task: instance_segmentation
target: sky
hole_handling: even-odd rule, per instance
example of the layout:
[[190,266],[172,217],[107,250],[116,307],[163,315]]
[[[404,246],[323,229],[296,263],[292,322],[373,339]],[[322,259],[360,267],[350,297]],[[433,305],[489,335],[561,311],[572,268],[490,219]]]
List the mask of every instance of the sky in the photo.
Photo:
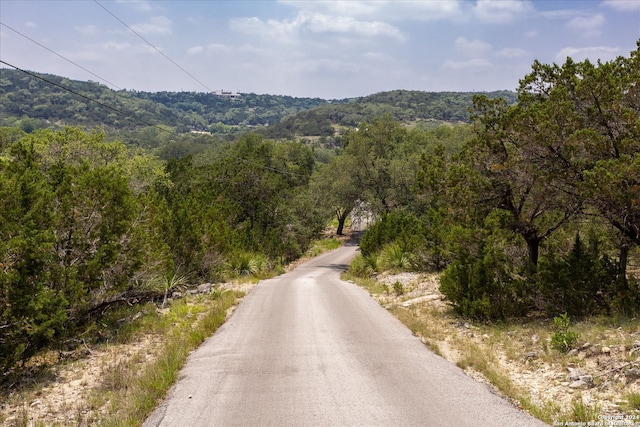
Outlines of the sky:
[[618,56],[628,57],[640,38],[640,0],[533,0],[313,1],[262,1],[76,0],[70,1],[0,0],[0,60],[22,69],[103,83],[113,88],[146,91],[225,91],[333,99],[358,97],[395,89],[430,91],[475,91],[516,90],[519,80],[529,72],[534,61],[562,64],[568,56],[575,60],[608,61]]

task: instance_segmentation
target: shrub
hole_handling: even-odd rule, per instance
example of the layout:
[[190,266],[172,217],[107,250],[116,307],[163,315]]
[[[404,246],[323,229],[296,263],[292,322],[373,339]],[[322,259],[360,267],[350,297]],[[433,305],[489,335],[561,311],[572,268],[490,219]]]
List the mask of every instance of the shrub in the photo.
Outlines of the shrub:
[[605,313],[609,312],[618,294],[618,266],[605,255],[600,253],[597,239],[592,238],[588,246],[584,244],[578,233],[571,250],[565,257],[549,254],[541,259],[537,275],[540,292],[540,305],[553,315],[564,313],[575,316]]
[[267,271],[268,267],[268,263],[266,257],[260,254],[255,254],[247,252],[240,252],[231,256],[228,262],[228,269],[231,274],[236,277],[249,276],[260,277],[261,274]]
[[404,294],[405,292],[404,286],[401,282],[397,281],[393,284],[394,293],[395,291],[396,295],[396,296],[400,296]]
[[567,314],[565,313],[560,316],[554,318],[555,331],[551,339],[551,347],[563,353],[567,353],[578,340],[578,334],[569,330],[570,326],[570,320]]
[[463,316],[481,320],[503,319],[508,317],[521,316],[527,312],[529,303],[528,286],[525,280],[508,270],[508,265],[498,247],[491,245],[485,245],[482,251],[483,257],[465,256],[449,265],[441,277],[440,289],[457,313]]
[[380,219],[374,224],[368,227],[360,242],[360,247],[363,255],[367,256],[377,252],[387,245],[393,242],[397,242],[402,247],[405,252],[413,252],[422,242],[424,233],[420,220],[413,214],[405,212],[391,212]]
[[358,277],[371,277],[376,273],[377,269],[377,258],[374,256],[370,256],[366,257],[362,254],[358,254],[352,261],[349,267],[349,271],[353,274]]
[[395,242],[385,246],[380,253],[380,267],[385,270],[407,271],[412,269],[414,265],[415,256],[403,249],[399,243]]

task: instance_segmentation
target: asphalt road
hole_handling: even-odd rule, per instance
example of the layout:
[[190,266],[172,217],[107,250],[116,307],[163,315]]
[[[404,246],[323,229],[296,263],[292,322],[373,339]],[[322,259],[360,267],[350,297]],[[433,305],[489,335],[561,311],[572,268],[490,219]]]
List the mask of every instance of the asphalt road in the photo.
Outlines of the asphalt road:
[[457,367],[429,351],[410,331],[357,286],[340,280],[339,276],[356,252],[356,246],[345,246],[300,265],[289,273],[260,283],[246,296],[229,320],[189,358],[176,385],[171,389],[167,398],[145,422],[144,426],[428,426],[521,427],[546,425],[520,411],[479,383],[468,377]]

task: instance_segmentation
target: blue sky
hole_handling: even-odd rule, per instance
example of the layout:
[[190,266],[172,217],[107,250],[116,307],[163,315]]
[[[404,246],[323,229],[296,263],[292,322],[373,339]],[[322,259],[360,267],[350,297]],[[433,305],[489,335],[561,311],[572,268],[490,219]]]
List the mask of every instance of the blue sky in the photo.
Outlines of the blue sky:
[[[332,99],[361,96],[394,89],[434,91],[487,91],[516,88],[519,79],[529,72],[534,59],[547,63],[561,63],[569,56],[576,60],[610,60],[620,55],[628,56],[640,38],[640,0],[536,1],[515,0],[337,1],[174,1],[140,0],[104,1],[82,0],[66,1],[0,0],[0,59],[23,69],[61,75],[74,79],[100,81],[97,77],[46,50],[44,46],[108,81],[112,87],[149,91],[205,91],[223,89],[246,93],[271,94]],[[105,8],[154,46],[149,45],[110,14]]]

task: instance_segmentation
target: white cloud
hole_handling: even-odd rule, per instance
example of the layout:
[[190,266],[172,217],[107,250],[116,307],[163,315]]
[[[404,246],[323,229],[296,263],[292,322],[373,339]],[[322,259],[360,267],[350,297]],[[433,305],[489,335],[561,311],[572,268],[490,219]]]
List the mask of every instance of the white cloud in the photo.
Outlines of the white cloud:
[[571,57],[574,61],[581,61],[588,59],[593,62],[595,62],[599,59],[603,61],[611,60],[612,59],[619,55],[620,49],[616,47],[598,46],[592,46],[590,47],[579,48],[571,47],[565,47],[558,52],[555,57],[558,62],[564,62],[567,57]]
[[474,13],[481,21],[489,23],[507,23],[512,22],[517,19],[517,18],[533,11],[534,9],[530,2],[526,0],[478,0],[473,9]]
[[151,6],[147,0],[117,0],[117,3],[128,4],[129,4],[133,5],[135,9],[142,11],[147,11],[151,10]]
[[238,52],[249,53],[253,55],[258,54],[264,54],[265,50],[258,47],[256,47],[250,44],[245,44],[236,49]]
[[99,30],[97,26],[93,25],[89,24],[91,25],[79,26],[75,26],[74,29],[80,33],[84,35],[94,35],[99,34]]
[[131,44],[126,42],[122,43],[114,41],[109,41],[102,44],[102,47],[107,50],[111,50],[120,51],[127,50],[131,48]]
[[373,20],[435,20],[459,17],[462,13],[463,0],[439,0],[417,1],[390,1],[386,0],[372,1],[357,0],[325,1],[280,0],[280,2],[297,8],[301,10],[335,16],[350,17]]
[[359,21],[350,17],[336,17],[325,15],[316,14],[304,17],[300,21],[300,27],[315,33],[348,33],[360,36],[369,37],[375,37],[380,36],[393,38],[402,41],[406,38],[399,29],[389,24],[378,21]]
[[471,68],[487,68],[492,66],[491,62],[485,59],[481,58],[476,58],[465,61],[447,61],[443,64],[443,68],[448,69],[459,70]]
[[227,52],[232,50],[233,49],[229,46],[224,44],[218,43],[212,43],[208,45],[207,46],[207,50],[210,51],[216,51],[220,52],[224,51]]
[[164,16],[155,16],[150,19],[150,22],[146,23],[141,23],[130,26],[133,30],[143,35],[148,34],[168,35],[172,34],[172,24],[171,20]]
[[31,28],[37,28],[37,24],[33,23],[35,22],[29,21],[24,24],[26,26],[24,27]]
[[106,51],[110,51],[127,52],[135,54],[144,54],[148,53],[155,54],[158,52],[156,50],[147,45],[142,43],[134,45],[127,42],[108,41],[100,45]]
[[392,58],[388,55],[382,52],[365,52],[362,56],[367,59],[378,61],[385,61],[390,59]]
[[458,37],[455,41],[455,47],[457,51],[462,53],[467,56],[472,56],[476,57],[485,53],[489,52],[491,49],[491,45],[487,43],[480,40],[468,40],[463,37]]
[[190,55],[195,55],[203,53],[205,49],[203,46],[195,46],[187,49],[187,53]]
[[640,0],[604,0],[602,4],[615,10],[623,12],[630,11],[640,11]]
[[567,27],[571,29],[583,32],[587,35],[599,35],[601,32],[601,28],[605,25],[606,21],[605,17],[601,13],[596,15],[588,16],[579,16],[574,18],[567,23]]
[[564,20],[573,18],[580,15],[580,11],[573,9],[558,9],[545,11],[540,12],[540,15],[546,18],[551,19],[557,19]]
[[528,52],[526,50],[519,48],[504,48],[497,52],[497,56],[507,58],[520,58],[526,56]]
[[338,17],[301,11],[294,20],[271,20],[263,21],[257,17],[233,19],[230,25],[233,30],[263,37],[268,37],[292,42],[305,33],[313,33],[317,34],[324,33],[344,34],[365,37],[388,37],[403,41],[406,37],[399,29],[386,23],[378,21],[359,21],[350,17]]

